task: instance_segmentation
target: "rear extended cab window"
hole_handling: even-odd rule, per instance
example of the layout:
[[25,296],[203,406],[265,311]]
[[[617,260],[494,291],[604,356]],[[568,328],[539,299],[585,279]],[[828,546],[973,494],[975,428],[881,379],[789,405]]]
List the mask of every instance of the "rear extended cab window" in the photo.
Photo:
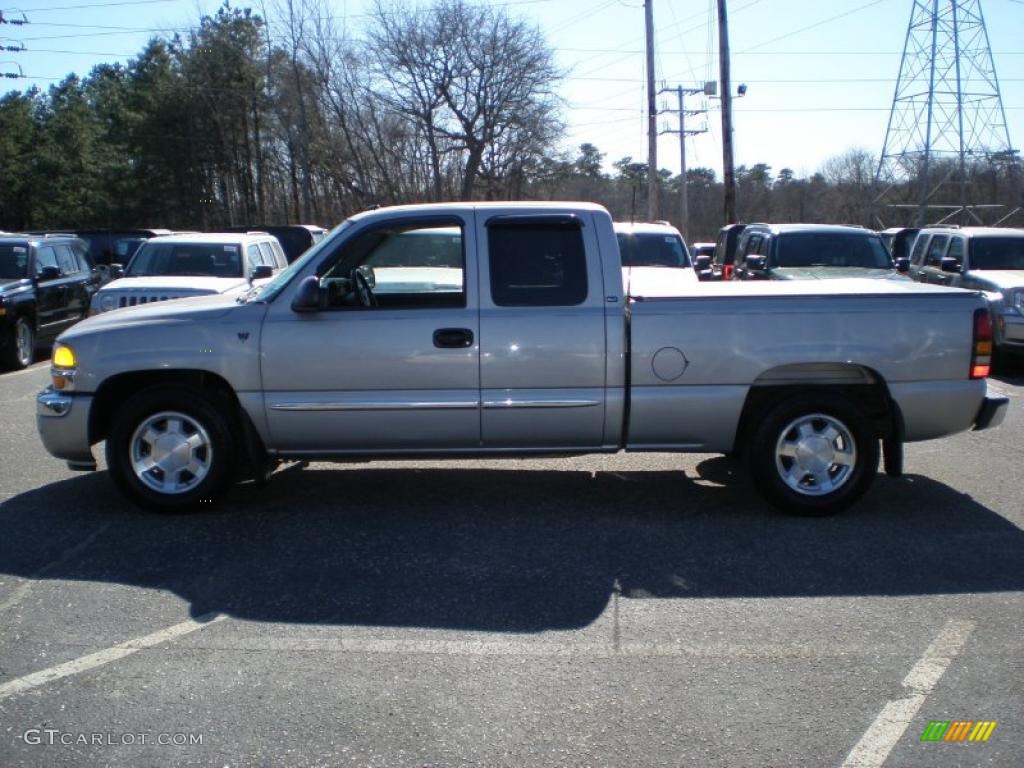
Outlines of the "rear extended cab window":
[[491,298],[496,306],[575,306],[583,303],[587,296],[587,270],[583,238],[579,223],[570,218],[554,217],[548,222],[542,217],[507,217],[487,222]]

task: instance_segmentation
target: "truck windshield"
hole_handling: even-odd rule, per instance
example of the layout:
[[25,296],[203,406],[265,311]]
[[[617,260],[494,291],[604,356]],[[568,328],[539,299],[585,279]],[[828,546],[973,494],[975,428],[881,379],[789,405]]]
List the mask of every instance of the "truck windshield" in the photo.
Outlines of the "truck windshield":
[[658,233],[629,233],[619,232],[617,236],[623,267],[655,266],[680,268],[690,266],[683,240],[677,236]]
[[971,269],[988,270],[1024,270],[1024,237],[984,237],[973,239],[971,243],[970,264]]
[[21,279],[27,277],[28,254],[28,247],[22,246],[0,245],[0,280],[6,280]]
[[184,276],[243,277],[243,270],[239,244],[166,242],[164,243],[146,243],[138,251],[126,271],[125,277],[158,276]]
[[878,235],[854,233],[830,233],[797,232],[784,234],[777,239],[776,251],[772,266],[786,268],[827,267],[855,267],[873,269],[890,269],[893,265],[889,254]]

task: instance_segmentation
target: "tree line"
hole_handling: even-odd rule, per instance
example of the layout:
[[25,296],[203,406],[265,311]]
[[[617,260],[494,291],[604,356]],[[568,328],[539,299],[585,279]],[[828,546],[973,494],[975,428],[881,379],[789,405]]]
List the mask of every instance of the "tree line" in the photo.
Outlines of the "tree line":
[[[612,163],[608,174],[601,149],[587,142],[570,152],[561,148],[564,107],[559,91],[563,75],[540,28],[498,6],[475,5],[465,0],[433,0],[427,5],[411,5],[405,0],[378,0],[358,35],[338,22],[325,0],[278,0],[269,23],[250,9],[223,5],[185,36],[155,37],[127,64],[102,64],[83,77],[71,75],[48,89],[9,93],[0,99],[0,230],[142,226],[195,229],[259,222],[333,224],[370,205],[472,199],[581,199],[603,203],[618,220],[646,210],[647,164],[626,156]],[[761,163],[736,169],[738,211],[742,220],[877,223],[880,189],[872,182],[876,160],[865,150],[849,150],[806,179]],[[722,186],[711,169],[694,168],[687,171],[691,241],[711,239],[722,222]],[[972,163],[963,183],[990,202],[1019,206],[1014,164],[983,158]],[[660,171],[663,217],[674,221],[680,176]],[[890,199],[916,200],[913,185],[905,182],[888,191]],[[939,185],[936,202],[962,190],[960,183]]]

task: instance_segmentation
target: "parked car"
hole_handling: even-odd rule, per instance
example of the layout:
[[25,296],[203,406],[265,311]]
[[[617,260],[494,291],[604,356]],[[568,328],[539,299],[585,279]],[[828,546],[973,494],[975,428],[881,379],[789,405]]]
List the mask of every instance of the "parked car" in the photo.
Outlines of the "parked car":
[[216,234],[196,233],[151,237],[138,249],[123,274],[117,265],[112,268],[115,279],[101,288],[92,298],[90,315],[135,305],[201,295],[235,293],[271,277],[288,263],[277,239],[267,234]]
[[173,233],[168,229],[134,228],[126,229],[78,229],[73,231],[87,243],[90,255],[100,271],[104,280],[111,279],[110,267],[114,265],[127,266],[135,252],[141,244],[152,237],[165,235]]
[[666,223],[637,223],[615,222],[613,226],[617,239],[621,258],[623,283],[627,295],[636,296],[657,294],[664,295],[676,295],[698,281],[690,260],[687,247],[679,230]]
[[724,226],[720,230],[715,249],[710,274],[705,270],[698,270],[700,279],[716,281],[723,280],[732,280],[735,255],[739,237],[747,225],[739,223],[735,223]]
[[226,227],[219,231],[228,232],[243,232],[258,231],[265,232],[274,236],[278,239],[285,253],[289,263],[295,260],[311,247],[322,240],[327,233],[326,229],[317,225],[262,225],[234,226]]
[[[900,473],[902,444],[995,425],[1003,419],[1009,400],[986,395],[992,323],[980,293],[893,281],[804,281],[693,285],[688,296],[627,301],[622,288],[620,250],[608,211],[589,203],[460,203],[386,208],[357,214],[259,291],[152,304],[89,318],[63,334],[54,350],[53,385],[37,397],[38,428],[47,451],[78,469],[96,469],[91,446],[105,440],[110,478],[130,499],[159,510],[203,509],[239,471],[262,479],[276,461],[394,456],[511,456],[633,451],[744,452],[756,485],[770,502],[794,514],[825,514],[843,509],[865,493],[877,470],[881,440],[889,473]],[[446,249],[459,254],[459,280],[421,282],[419,291],[374,290],[374,272],[419,268],[409,261],[391,266],[403,236],[438,229]]]
[[876,232],[859,227],[813,224],[749,224],[739,238],[732,279],[759,280],[831,279],[854,277],[907,280],[907,276],[897,270],[889,252]]
[[916,281],[986,291],[990,299],[995,323],[995,344],[1001,352],[1024,353],[1024,229],[943,226],[923,228],[918,234],[911,257],[910,274]]
[[33,361],[36,348],[49,344],[56,336],[86,315],[91,298],[100,281],[83,241],[70,235],[35,236],[6,234],[0,237],[0,360],[5,368],[24,368]]
[[884,243],[889,250],[897,267],[905,272],[909,259],[912,247],[920,228],[914,227],[903,228],[897,227],[883,230],[879,233]]

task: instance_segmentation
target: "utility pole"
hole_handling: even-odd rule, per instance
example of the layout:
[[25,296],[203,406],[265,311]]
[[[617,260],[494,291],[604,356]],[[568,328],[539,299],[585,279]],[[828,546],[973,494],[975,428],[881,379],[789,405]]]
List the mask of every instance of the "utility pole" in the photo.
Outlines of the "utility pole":
[[718,16],[719,46],[721,90],[721,108],[723,160],[724,202],[725,223],[729,224],[737,222],[736,209],[736,192],[732,141],[733,137],[731,98],[730,61],[726,0],[717,0]]
[[658,136],[654,60],[654,41],[652,0],[645,0],[646,53],[648,125],[648,221],[658,220],[659,204],[658,206],[657,143]]
[[678,106],[678,130],[666,130],[665,133],[678,133],[680,144],[680,189],[679,194],[680,216],[680,229],[686,238],[688,235],[688,209],[687,166],[685,140],[686,136],[707,132],[707,127],[697,130],[687,130],[685,126],[685,116],[690,115],[706,114],[706,110],[686,110],[684,106],[684,98],[686,94],[708,93],[708,84],[700,88],[684,88],[681,84],[673,89],[664,89],[658,92],[673,91],[677,94]]

